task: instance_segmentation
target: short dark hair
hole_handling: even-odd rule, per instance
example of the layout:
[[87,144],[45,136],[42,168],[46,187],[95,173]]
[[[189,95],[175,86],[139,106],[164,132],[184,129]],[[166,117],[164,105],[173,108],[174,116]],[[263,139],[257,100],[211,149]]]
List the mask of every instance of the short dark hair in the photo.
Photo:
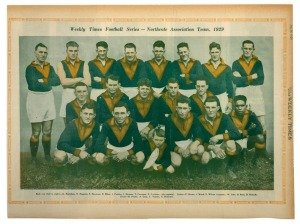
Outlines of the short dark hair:
[[132,43],[128,43],[124,45],[124,49],[129,48],[134,48],[136,51],[136,45]]
[[180,47],[181,48],[185,47],[189,49],[188,43],[184,42],[182,42],[177,45],[177,49],[178,51]]
[[243,95],[238,95],[234,97],[233,102],[235,103],[239,100],[243,100],[241,101],[245,102],[246,105],[247,101],[247,97]]
[[71,47],[79,47],[78,43],[74,41],[70,41],[66,43],[66,48]]
[[100,41],[96,43],[96,48],[101,47],[105,48],[106,50],[108,48],[108,44],[104,41]]
[[204,76],[199,76],[201,77],[197,77],[195,81],[196,84],[197,82],[198,81],[205,81],[208,86],[208,81],[206,77]]
[[168,85],[170,83],[177,83],[179,86],[179,82],[177,78],[173,77],[172,77],[168,79],[167,84]]
[[191,102],[189,98],[187,96],[181,95],[177,97],[177,100],[176,105],[178,105],[180,103],[187,103],[190,107],[190,102]]
[[152,87],[152,81],[149,79],[145,77],[143,77],[139,79],[137,83],[137,85],[138,87],[143,86]]
[[221,50],[221,48],[220,44],[216,43],[217,42],[212,42],[211,44],[210,42],[209,49],[210,50],[212,50],[212,48],[216,48],[220,50]]
[[253,41],[249,40],[244,40],[242,43],[242,47],[244,47],[244,44],[252,44],[253,46],[253,50],[255,48],[254,43]]
[[161,48],[165,49],[165,43],[163,41],[159,40],[155,42],[154,41],[153,48],[158,47],[163,47]]
[[76,87],[81,86],[85,86],[87,88],[89,87],[83,82],[78,82],[74,85],[74,89],[76,89]]
[[108,82],[108,79],[115,81],[118,81],[119,84],[120,80],[120,77],[116,75],[110,74],[112,75],[110,75],[105,78],[106,82]]
[[38,43],[35,47],[35,49],[36,51],[38,47],[43,47],[47,49],[48,49],[47,46],[42,43]]
[[155,135],[159,137],[165,137],[165,132],[162,128],[161,130],[161,127],[157,127],[159,128],[155,128],[153,132],[152,139],[154,136]]
[[217,96],[208,96],[204,102],[204,106],[207,102],[217,102],[217,106],[220,106],[220,102]]
[[129,109],[128,104],[122,101],[117,102],[114,106],[114,109],[118,107],[125,107],[127,112],[128,110],[129,112]]
[[92,103],[86,103],[82,106],[81,111],[83,111],[85,109],[93,109],[94,113],[96,113],[96,108],[94,104]]

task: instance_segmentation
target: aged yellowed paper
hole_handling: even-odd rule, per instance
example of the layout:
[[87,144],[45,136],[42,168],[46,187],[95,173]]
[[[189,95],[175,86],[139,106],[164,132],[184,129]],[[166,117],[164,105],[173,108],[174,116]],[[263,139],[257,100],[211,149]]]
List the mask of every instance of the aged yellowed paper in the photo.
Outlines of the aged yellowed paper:
[[[9,217],[99,218],[136,218],[207,217],[222,218],[226,217],[247,218],[257,217],[294,218],[293,159],[293,119],[292,115],[293,101],[292,56],[293,38],[292,5],[213,5],[173,6],[162,6],[8,6],[8,209]],[[27,86],[25,76],[26,67],[34,58],[34,47],[40,42],[47,45],[49,55],[47,59],[56,70],[56,65],[65,58],[65,44],[72,39],[80,44],[80,56],[85,62],[95,58],[95,44],[103,39],[109,43],[109,55],[116,59],[123,58],[123,45],[132,41],[137,47],[138,57],[146,61],[152,58],[152,44],[157,40],[163,40],[166,44],[166,58],[173,61],[178,59],[176,45],[181,42],[189,43],[192,57],[204,63],[209,59],[209,43],[218,42],[222,47],[222,57],[230,66],[241,54],[241,45],[244,40],[252,40],[255,44],[255,53],[263,61],[265,75],[263,92],[266,110],[267,150],[273,157],[275,163],[269,166],[263,182],[259,182],[259,173],[256,182],[244,183],[246,172],[238,171],[239,177],[231,183],[230,187],[222,186],[222,177],[218,176],[220,183],[208,188],[201,185],[201,176],[183,179],[182,185],[174,186],[175,180],[171,178],[166,180],[167,187],[138,185],[138,181],[154,178],[146,173],[142,179],[136,178],[131,179],[132,185],[124,185],[122,177],[101,180],[91,177],[88,184],[73,188],[68,187],[73,178],[58,180],[51,175],[33,176],[26,172],[31,128],[26,113]],[[61,97],[62,87],[53,87],[57,116],[53,123],[52,138],[52,153],[64,128],[62,119],[58,115]],[[49,172],[43,167],[39,172]],[[248,169],[254,169],[247,166],[239,166]],[[48,170],[55,169],[50,165]],[[102,171],[99,166],[99,176]],[[248,179],[255,180],[255,176]]]

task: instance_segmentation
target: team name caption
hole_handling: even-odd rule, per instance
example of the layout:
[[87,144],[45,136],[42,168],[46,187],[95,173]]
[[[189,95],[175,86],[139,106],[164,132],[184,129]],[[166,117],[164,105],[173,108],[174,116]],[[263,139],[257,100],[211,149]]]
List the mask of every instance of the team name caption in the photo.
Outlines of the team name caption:
[[185,26],[187,27],[166,27],[162,26],[162,27],[157,26],[153,27],[147,26],[148,27],[122,26],[114,26],[110,27],[108,26],[102,27],[98,27],[90,26],[86,27],[80,26],[82,27],[75,26],[71,26],[69,31],[76,32],[141,32],[139,31],[146,32],[176,32],[221,32],[225,30],[225,28],[223,27],[201,27],[197,26],[193,27]]

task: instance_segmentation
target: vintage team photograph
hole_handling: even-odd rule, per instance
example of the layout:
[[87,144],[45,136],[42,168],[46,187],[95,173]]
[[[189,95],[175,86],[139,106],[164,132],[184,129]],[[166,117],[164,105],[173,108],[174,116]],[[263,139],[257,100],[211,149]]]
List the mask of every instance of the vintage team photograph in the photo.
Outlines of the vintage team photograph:
[[90,189],[199,190],[274,190],[274,67],[273,36],[113,36],[19,36],[20,124],[20,189]]

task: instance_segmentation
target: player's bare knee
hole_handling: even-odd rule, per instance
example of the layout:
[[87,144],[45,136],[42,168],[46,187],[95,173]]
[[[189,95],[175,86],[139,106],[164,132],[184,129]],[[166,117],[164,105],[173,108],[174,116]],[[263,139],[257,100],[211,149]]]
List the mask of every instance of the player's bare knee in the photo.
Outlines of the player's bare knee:
[[31,138],[30,139],[31,142],[38,142],[39,140],[39,134],[32,134]]
[[[225,142],[225,147],[228,148],[228,147],[234,149],[235,150],[236,149],[236,145],[234,140],[229,140]],[[223,149],[225,149],[224,147]]]
[[39,139],[39,138],[41,131],[40,129],[35,129],[35,127],[32,131],[31,140],[34,141],[38,141]]
[[34,124],[33,126],[32,124],[32,138],[39,139],[39,138],[41,131],[41,126],[39,125]]
[[45,121],[47,122],[43,122],[42,127],[42,131],[43,135],[51,135],[52,127],[52,122],[50,121]]
[[137,152],[135,155],[137,160],[137,164],[138,162],[139,164],[143,162],[145,158],[145,156],[143,152],[141,151]]
[[67,162],[68,158],[67,154],[65,154],[67,153],[61,150],[56,150],[54,153],[54,162],[57,164],[65,164]]
[[197,154],[200,156],[202,156],[205,151],[205,149],[203,145],[199,145],[197,148]]
[[166,172],[170,174],[174,173],[175,171],[174,167],[171,165],[166,168]]
[[51,139],[51,134],[44,134],[43,132],[42,140],[45,141],[50,141]]
[[211,157],[209,152],[204,152],[201,159],[201,163],[204,165],[208,164],[209,160],[210,162]]
[[109,158],[105,155],[102,153],[95,153],[92,155],[93,159],[96,163],[97,164],[104,166],[109,164]]
[[171,152],[171,160],[172,164],[174,167],[178,167],[180,166],[182,161],[182,157],[178,154],[174,152]]
[[263,135],[261,134],[260,134],[256,136],[256,141],[257,143],[261,143],[261,144],[265,142],[265,139]]

